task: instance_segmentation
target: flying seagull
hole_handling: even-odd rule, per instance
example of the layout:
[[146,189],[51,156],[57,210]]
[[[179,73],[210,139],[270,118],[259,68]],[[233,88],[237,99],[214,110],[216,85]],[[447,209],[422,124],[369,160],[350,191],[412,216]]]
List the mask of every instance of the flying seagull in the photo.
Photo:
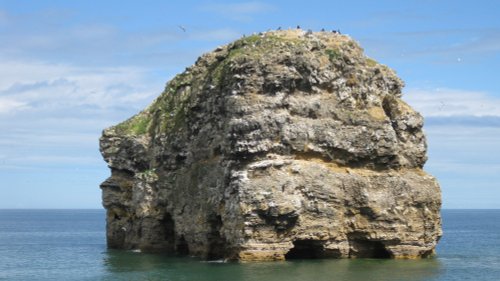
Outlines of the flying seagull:
[[184,26],[180,25],[177,26],[184,32],[186,32],[186,28]]

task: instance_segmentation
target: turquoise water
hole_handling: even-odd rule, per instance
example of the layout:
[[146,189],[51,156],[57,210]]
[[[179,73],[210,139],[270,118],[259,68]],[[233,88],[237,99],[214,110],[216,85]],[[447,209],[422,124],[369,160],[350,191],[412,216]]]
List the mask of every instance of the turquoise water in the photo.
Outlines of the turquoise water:
[[303,280],[320,281],[327,280],[358,281],[362,280],[385,281],[407,280],[411,281],[430,280],[500,280],[500,210],[443,210],[444,235],[438,247],[438,256],[432,259],[420,260],[310,260],[243,264],[233,263],[211,263],[192,258],[180,258],[123,251],[112,251],[105,249],[104,210],[0,210],[0,280],[156,280],[189,281],[193,280],[222,281],[226,280],[237,281],[271,281],[275,280],[286,281]]

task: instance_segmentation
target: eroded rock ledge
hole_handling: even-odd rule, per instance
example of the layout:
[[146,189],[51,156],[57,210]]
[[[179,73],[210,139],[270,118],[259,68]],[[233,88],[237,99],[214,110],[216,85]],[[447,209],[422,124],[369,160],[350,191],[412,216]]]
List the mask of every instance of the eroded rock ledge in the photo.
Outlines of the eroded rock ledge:
[[392,70],[365,56],[358,44],[347,36],[328,32],[306,33],[300,30],[268,32],[240,39],[200,57],[197,62],[169,82],[165,90],[148,108],[126,121],[104,131],[100,141],[101,151],[111,170],[111,177],[102,183],[103,203],[107,211],[107,241],[110,248],[135,249],[193,255],[209,259],[224,258],[234,260],[280,260],[288,258],[358,257],[403,258],[425,257],[432,254],[441,234],[440,209],[440,189],[436,180],[422,170],[426,157],[426,142],[422,130],[423,118],[400,99],[403,84]]

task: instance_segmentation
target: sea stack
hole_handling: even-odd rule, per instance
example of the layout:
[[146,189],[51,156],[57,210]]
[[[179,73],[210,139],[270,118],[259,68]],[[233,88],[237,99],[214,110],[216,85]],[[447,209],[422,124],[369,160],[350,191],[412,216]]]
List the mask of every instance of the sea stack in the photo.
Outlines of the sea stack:
[[294,29],[267,32],[245,37],[201,56],[194,64],[168,82],[163,93],[146,109],[122,123],[104,130],[100,143],[100,150],[111,170],[111,176],[101,184],[104,206],[107,211],[107,243],[110,248],[130,249],[196,256],[208,259],[255,261],[300,258],[417,258],[431,256],[442,233],[440,215],[441,199],[440,188],[435,178],[423,171],[426,155],[426,141],[422,129],[424,118],[401,99],[403,83],[391,69],[365,56],[361,47],[347,35],[330,32],[309,32]]

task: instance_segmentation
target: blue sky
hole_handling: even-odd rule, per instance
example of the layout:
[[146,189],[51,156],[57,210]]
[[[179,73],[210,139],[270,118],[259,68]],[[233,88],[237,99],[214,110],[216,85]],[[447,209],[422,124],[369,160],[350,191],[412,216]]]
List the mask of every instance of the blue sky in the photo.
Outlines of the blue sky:
[[0,1],[0,208],[101,208],[99,184],[110,174],[98,151],[98,139],[102,129],[130,117],[149,104],[162,91],[165,84],[171,77],[193,63],[199,55],[247,34],[280,27],[285,28],[301,25],[305,29],[339,29],[359,41],[368,55],[396,70],[405,82],[404,99],[425,116],[429,147],[429,159],[425,169],[438,178],[443,189],[443,208],[500,208],[500,16],[497,1],[453,1],[449,0],[389,1],[117,1]]

